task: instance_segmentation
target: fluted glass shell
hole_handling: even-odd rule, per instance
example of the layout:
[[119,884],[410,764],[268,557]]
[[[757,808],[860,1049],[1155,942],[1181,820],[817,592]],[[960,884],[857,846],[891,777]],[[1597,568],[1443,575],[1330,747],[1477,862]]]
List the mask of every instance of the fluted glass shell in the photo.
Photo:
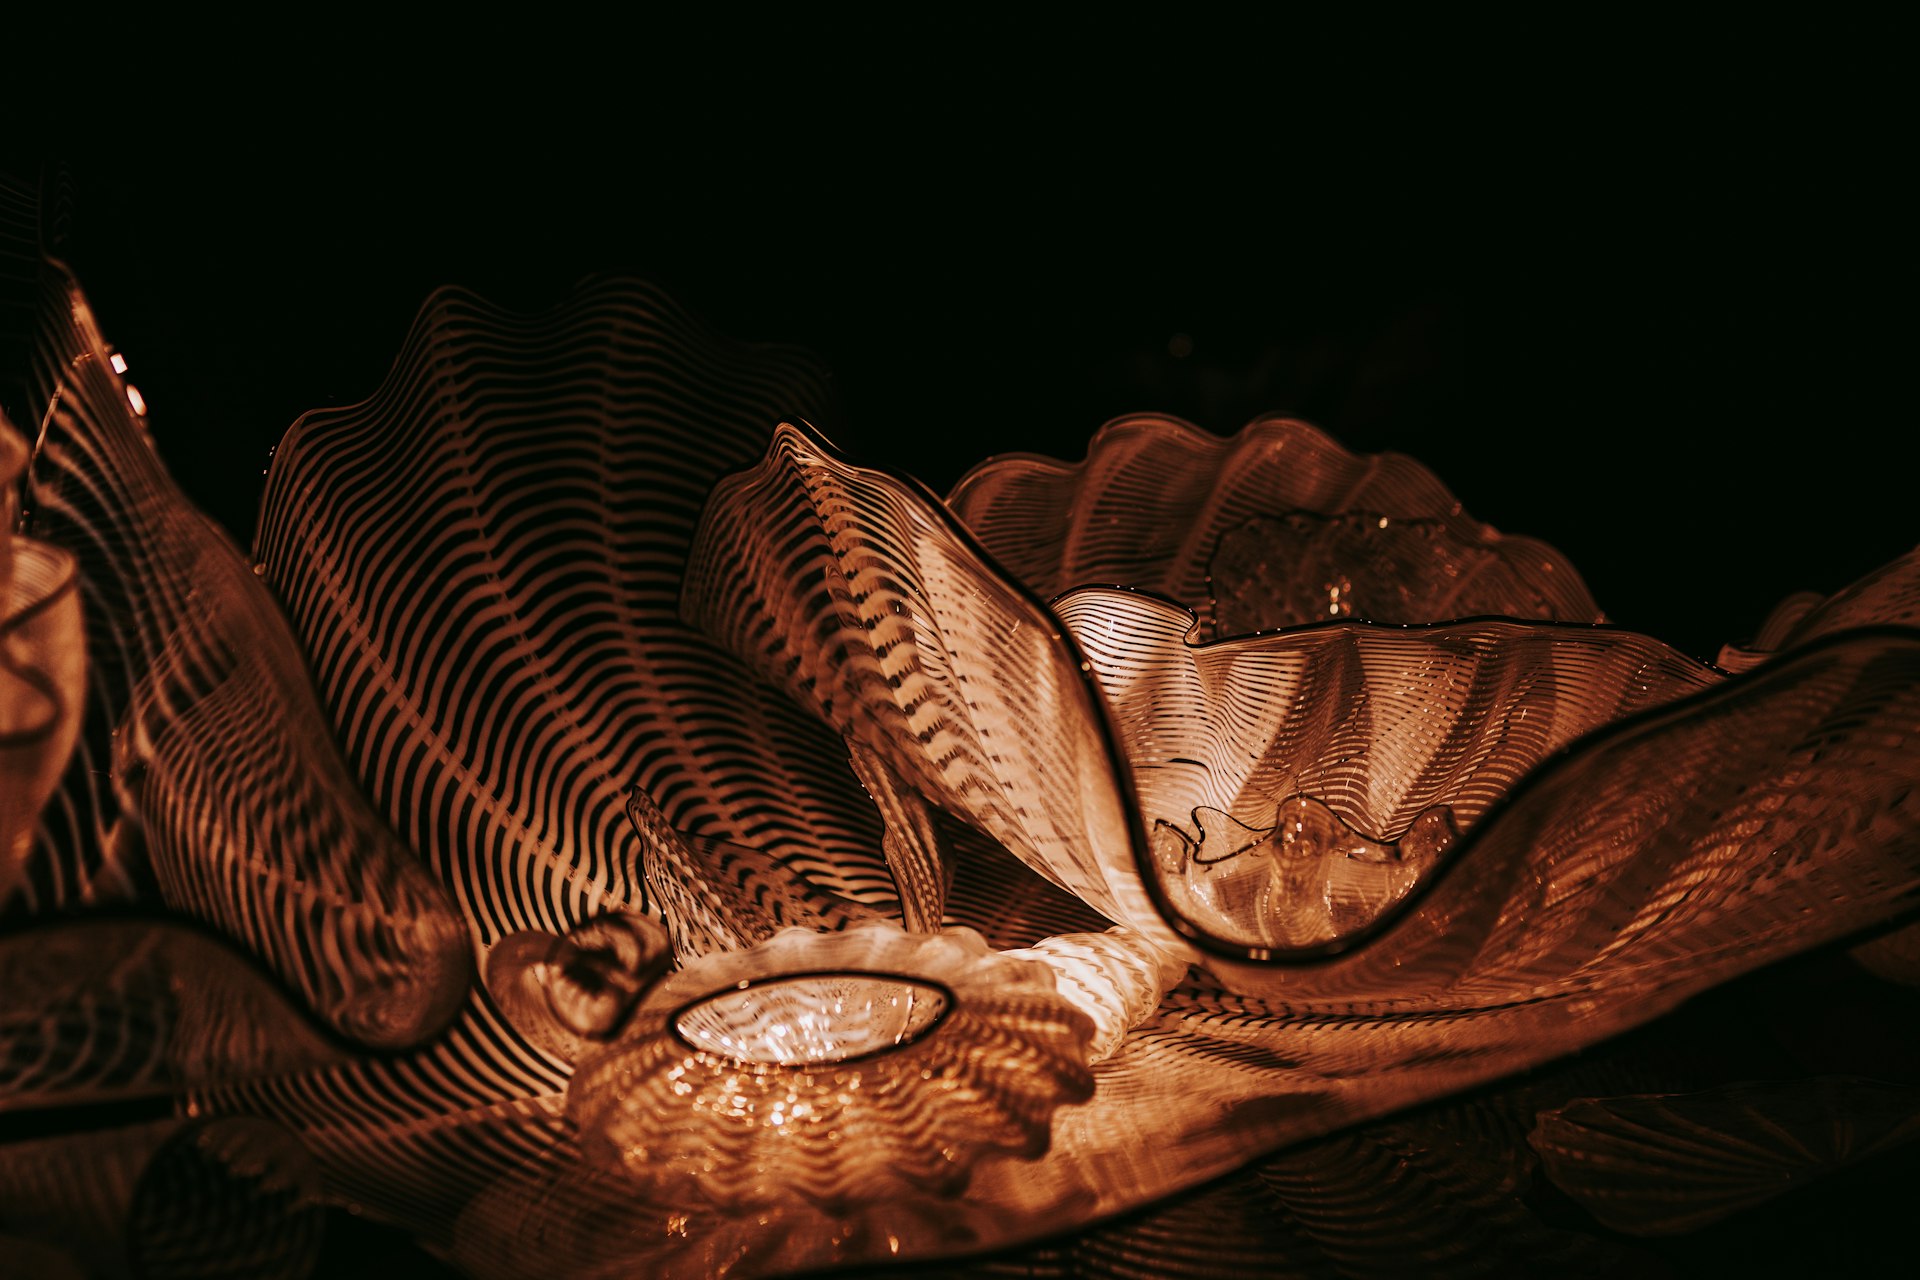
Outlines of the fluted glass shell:
[[[1299,424],[1263,423],[1228,441],[1153,419],[1109,429],[1083,466],[990,463],[944,504],[911,481],[850,463],[786,413],[826,409],[823,373],[797,352],[727,343],[642,284],[599,282],[545,316],[511,316],[455,290],[429,300],[385,385],[364,404],[308,415],[275,457],[255,568],[211,531],[168,478],[79,288],[56,264],[37,309],[48,434],[29,475],[35,535],[75,556],[84,577],[90,683],[75,759],[41,814],[13,899],[24,916],[122,899],[200,920],[83,936],[9,922],[0,961],[46,998],[5,1023],[14,1104],[40,1109],[133,1095],[213,1119],[270,1117],[313,1154],[331,1201],[396,1226],[476,1276],[769,1274],[999,1249],[1119,1216],[1215,1178],[1234,1184],[1226,1200],[1103,1226],[1061,1246],[1088,1275],[1144,1264],[1205,1266],[1179,1239],[1205,1230],[1228,1262],[1308,1242],[1312,1274],[1388,1256],[1356,1204],[1384,1186],[1388,1224],[1441,1196],[1430,1258],[1592,1259],[1521,1201],[1507,1116],[1501,1157],[1448,1163],[1463,1141],[1379,1116],[1562,1058],[1768,961],[1895,919],[1920,897],[1920,644],[1897,608],[1904,568],[1835,609],[1800,608],[1734,678],[1605,626],[1564,561],[1469,521],[1432,477],[1406,460],[1357,458]],[[856,1071],[845,1156],[770,1134],[773,1107]],[[839,1031],[808,1066],[758,1060],[839,992],[868,995],[859,1054]],[[743,1058],[690,1044],[710,1032],[762,1046]],[[124,1220],[128,1200],[94,1188],[80,1202]],[[671,1072],[690,1063],[706,1093],[676,1093]],[[669,945],[681,974],[650,986]]]
[[1450,856],[1461,829],[1473,826],[1536,766],[1584,734],[1715,684],[1716,674],[1650,639],[1609,629],[1526,626],[1492,620],[1426,628],[1373,628],[1334,624],[1301,631],[1195,644],[1193,614],[1145,593],[1083,588],[1057,599],[1053,608],[1093,668],[1130,766],[1136,808],[1149,835],[1150,890],[1180,931],[1257,956],[1344,946],[1371,932]]
[[622,1041],[585,1058],[569,1087],[568,1108],[590,1156],[603,1153],[620,1173],[658,1195],[693,1195],[721,1207],[775,1204],[794,1198],[841,1210],[903,1192],[955,1196],[967,1186],[977,1162],[995,1153],[1033,1159],[1048,1150],[1054,1109],[1089,1098],[1094,1086],[1084,1058],[1093,1024],[1057,992],[1049,966],[996,953],[969,930],[913,935],[883,924],[830,934],[788,929],[750,950],[708,956],[669,978],[647,999]]
[[303,652],[265,585],[232,542],[188,502],[167,474],[83,294],[66,269],[49,262],[39,303],[45,420],[27,482],[32,534],[74,555],[84,583],[90,692],[82,736],[24,878],[25,908],[45,911],[102,900],[155,898],[220,930],[257,955],[333,1029],[365,1044],[390,1049],[419,1042],[446,1026],[463,997],[472,967],[467,932],[444,890],[366,804],[313,690]]
[[1135,414],[1111,421],[1092,438],[1085,460],[1076,464],[1030,454],[997,455],[974,468],[954,487],[947,504],[997,562],[1045,598],[1085,585],[1120,585],[1161,594],[1194,609],[1201,639],[1345,618],[1383,623],[1429,622],[1488,614],[1568,622],[1602,622],[1603,616],[1568,560],[1536,539],[1504,535],[1471,517],[1429,469],[1403,454],[1355,455],[1310,424],[1277,416],[1258,419],[1232,438],[1223,439],[1175,418]]
[[[1640,980],[1655,989],[1687,966],[1688,947],[1655,940],[1675,930],[1732,931],[1745,912],[1770,913],[1726,866],[1796,844],[1816,858],[1815,835],[1783,812],[1784,794],[1820,807],[1846,802],[1808,790],[1793,747],[1807,731],[1839,734],[1829,756],[1854,755],[1853,776],[1824,775],[1831,785],[1891,799],[1895,828],[1914,822],[1913,795],[1899,782],[1917,762],[1853,720],[1857,709],[1891,732],[1905,714],[1911,635],[1850,632],[1742,684],[1630,632],[1484,621],[1414,630],[1338,624],[1194,646],[1190,614],[1142,592],[1073,591],[1050,609],[1005,576],[924,490],[839,458],[803,426],[782,426],[760,466],[716,488],[692,547],[685,613],[941,805],[988,831],[1047,878],[1163,946],[1191,943],[1240,989],[1307,1000],[1519,1001],[1586,989],[1594,953],[1617,954],[1623,929],[1652,967]],[[1216,864],[1191,858],[1194,813],[1211,807],[1258,831],[1296,794],[1326,805],[1370,839],[1398,839],[1436,803],[1473,828],[1434,871],[1348,894],[1372,906],[1308,921],[1263,906],[1263,889],[1223,888]],[[1634,922],[1660,894],[1644,877],[1685,877],[1700,905],[1684,922],[1653,911],[1643,938]],[[1330,964],[1249,967],[1305,954],[1337,954]],[[1860,888],[1890,894],[1901,874]],[[1147,832],[1173,829],[1156,856]]]
[[760,464],[716,486],[693,540],[682,601],[683,615],[940,806],[987,832],[1035,870],[1115,921],[1179,945],[1155,912],[1130,858],[1142,845],[1139,822],[1125,795],[1123,759],[1100,710],[1097,683],[1044,605],[993,571],[930,495],[883,473],[848,465],[803,425],[781,424]]

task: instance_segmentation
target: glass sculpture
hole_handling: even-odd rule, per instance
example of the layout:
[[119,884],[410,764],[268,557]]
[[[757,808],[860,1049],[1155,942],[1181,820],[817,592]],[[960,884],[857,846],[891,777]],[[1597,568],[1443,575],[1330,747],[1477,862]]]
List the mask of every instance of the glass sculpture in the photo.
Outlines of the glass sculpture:
[[[392,1226],[472,1276],[763,1274],[1003,1251],[1021,1274],[1244,1274],[1250,1267],[1607,1270],[1624,1246],[1540,1220],[1519,1190],[1540,1169],[1600,1221],[1651,1233],[1752,1201],[1746,1129],[1801,1133],[1858,1117],[1881,1146],[1916,1132],[1911,1093],[1847,1084],[1701,1098],[1661,1093],[1604,1055],[1545,1069],[1770,960],[1881,929],[1862,955],[1911,980],[1920,848],[1920,552],[1823,601],[1800,596],[1714,666],[1609,624],[1564,557],[1475,521],[1418,462],[1352,454],[1310,425],[1262,418],[1227,440],[1152,416],[1110,423],[1078,464],[1016,455],[983,463],[948,496],[842,456],[805,421],[825,405],[825,373],[801,351],[726,341],[644,283],[603,281],[544,315],[510,315],[456,289],[429,298],[386,382],[367,402],[302,417],[275,454],[254,555],[244,556],[182,497],[145,431],[146,412],[73,277],[23,225],[13,190],[0,245],[33,335],[26,416],[0,442],[0,1120],[39,1117],[34,1138],[0,1142],[0,1246],[56,1275],[139,1265],[149,1274],[307,1274],[327,1205]],[[1721,1132],[1718,1193],[1652,1203],[1632,1170],[1664,1132]],[[1781,1139],[1808,1168],[1854,1154]]]
[[970,930],[910,933],[882,923],[833,934],[791,929],[754,948],[704,957],[658,985],[623,1039],[581,1062],[570,1085],[568,1110],[590,1155],[599,1153],[658,1198],[691,1197],[731,1209],[799,1198],[841,1215],[903,1192],[952,1197],[964,1191],[976,1162],[992,1152],[1034,1158],[1046,1152],[1055,1108],[1087,1100],[1094,1088],[1084,1052],[1093,1024],[1058,993],[1046,962],[997,953]]

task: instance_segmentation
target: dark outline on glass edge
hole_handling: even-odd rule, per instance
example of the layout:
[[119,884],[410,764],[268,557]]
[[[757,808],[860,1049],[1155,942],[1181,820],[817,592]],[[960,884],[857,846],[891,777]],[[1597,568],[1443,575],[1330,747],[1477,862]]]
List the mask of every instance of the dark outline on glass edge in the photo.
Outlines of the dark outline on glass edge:
[[[802,970],[737,979],[678,1004],[667,1013],[666,1026],[671,1036],[691,1052],[738,1063],[757,1071],[813,1072],[869,1061],[928,1041],[961,1005],[952,987],[934,978],[913,976],[889,969],[865,969],[845,967]],[[729,994],[806,979],[833,977],[868,978],[935,990],[946,1002],[931,1022],[907,1039],[847,1057],[799,1062],[769,1062],[733,1055],[694,1044],[680,1029],[680,1018],[695,1008]],[[745,952],[724,953],[739,956]]]
[[[920,479],[891,466],[861,464],[836,446],[805,418],[789,417],[777,424],[758,463],[716,479],[702,505],[689,547],[700,538],[713,497],[763,466],[782,428],[793,432],[841,467],[892,481],[929,507],[934,520],[1015,596],[1037,609],[1076,670],[1119,790],[1137,872],[1164,924],[1208,955],[1285,971],[1323,969],[1390,933],[1463,864],[1502,815],[1570,760],[1613,740],[1630,737],[1666,718],[1681,718],[1722,697],[1740,695],[1755,683],[1765,683],[1806,657],[1877,636],[1920,644],[1920,628],[1880,625],[1843,630],[1779,654],[1738,675],[1683,653],[1655,637],[1611,623],[1568,623],[1487,615],[1417,624],[1371,624],[1339,619],[1188,644],[1195,650],[1288,634],[1335,630],[1400,632],[1437,631],[1497,623],[1532,632],[1553,629],[1584,633],[1608,633],[1640,638],[1725,679],[1716,684],[1590,730],[1538,762],[1486,810],[1438,868],[1367,926],[1324,943],[1298,948],[1261,948],[1232,943],[1207,932],[1173,907],[1154,872],[1131,765],[1120,748],[1112,714],[1086,656],[1048,602],[998,563],[952,510]],[[1088,588],[1124,591],[1165,603],[1194,618],[1192,610],[1151,590],[1087,583],[1057,594],[1055,600]],[[1058,462],[1039,455],[1006,455]]]

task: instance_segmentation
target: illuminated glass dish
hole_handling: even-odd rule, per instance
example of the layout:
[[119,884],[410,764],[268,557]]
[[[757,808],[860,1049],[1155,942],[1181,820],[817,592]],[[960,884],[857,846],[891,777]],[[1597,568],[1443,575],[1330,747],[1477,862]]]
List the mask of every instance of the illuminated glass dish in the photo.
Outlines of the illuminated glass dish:
[[676,973],[650,994],[623,1040],[584,1059],[569,1086],[568,1109],[589,1155],[606,1152],[624,1175],[659,1195],[693,1194],[721,1207],[755,1206],[797,1198],[838,1212],[903,1191],[953,1197],[964,1190],[978,1161],[993,1154],[1032,1159],[1047,1151],[1055,1108],[1087,1100],[1094,1088],[1085,1053],[1093,1024],[1055,991],[1053,971],[1040,961],[1002,956],[969,930],[914,935],[882,924],[828,934],[789,929],[753,949],[709,956]]
[[[277,449],[251,557],[206,522],[166,474],[139,399],[71,273],[16,225],[30,199],[0,198],[0,288],[33,333],[22,434],[0,430],[0,1074],[0,1111],[49,1127],[106,1103],[169,1117],[158,1129],[92,1124],[0,1166],[23,1187],[45,1169],[119,1172],[33,1182],[45,1220],[84,1226],[21,1243],[59,1265],[130,1212],[153,1258],[200,1257],[127,1191],[181,1124],[212,1135],[205,1196],[160,1215],[198,1232],[238,1199],[281,1197],[254,1252],[266,1273],[300,1274],[317,1245],[310,1196],[393,1227],[477,1277],[771,1274],[1037,1245],[1038,1274],[1243,1273],[1249,1259],[1298,1258],[1300,1272],[1447,1270],[1460,1259],[1604,1272],[1614,1245],[1540,1220],[1524,1197],[1532,1128],[1569,1197],[1616,1204],[1638,1125],[1691,1124],[1686,1088],[1601,1059],[1605,1041],[1769,961],[1878,930],[1872,962],[1912,978],[1910,916],[1920,896],[1920,552],[1827,599],[1798,597],[1715,667],[1610,624],[1564,557],[1475,521],[1419,463],[1353,454],[1306,424],[1262,418],[1229,439],[1148,415],[1109,425],[1077,464],[1016,455],[983,463],[949,497],[840,455],[808,421],[828,408],[826,373],[801,351],[729,342],[644,283],[601,280],[546,314],[518,316],[451,288],[429,298],[384,385],[365,402],[306,415]],[[1823,1091],[1813,1114],[1877,1116],[1899,1137],[1906,1096],[1851,1088]],[[1784,1111],[1757,1093],[1712,1111],[1729,1134]]]

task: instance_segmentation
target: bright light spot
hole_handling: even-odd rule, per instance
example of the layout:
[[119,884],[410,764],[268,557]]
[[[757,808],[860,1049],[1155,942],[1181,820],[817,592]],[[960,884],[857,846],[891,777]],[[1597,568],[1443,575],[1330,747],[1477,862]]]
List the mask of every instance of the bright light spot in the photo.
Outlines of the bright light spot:
[[147,410],[144,399],[136,387],[129,384],[126,389],[129,402],[132,409],[138,416],[146,416]]
[[118,353],[114,353],[110,358],[111,366],[116,373],[124,374],[128,368],[128,364],[124,356]]

